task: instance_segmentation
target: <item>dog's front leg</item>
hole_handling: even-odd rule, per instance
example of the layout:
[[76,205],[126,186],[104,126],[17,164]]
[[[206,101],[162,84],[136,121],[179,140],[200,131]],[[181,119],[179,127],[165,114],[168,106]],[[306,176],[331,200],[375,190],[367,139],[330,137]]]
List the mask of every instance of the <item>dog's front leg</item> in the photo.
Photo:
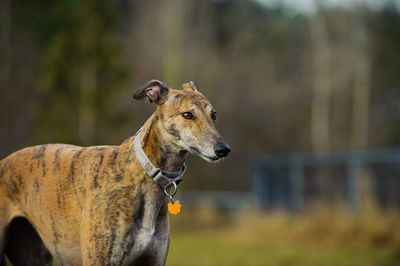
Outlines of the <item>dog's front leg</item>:
[[81,236],[81,247],[82,265],[86,266],[93,265],[105,265],[109,264],[109,261],[106,261],[108,252],[107,247],[107,234],[103,233],[99,234],[94,231],[98,230],[94,230],[87,226],[87,228],[83,229],[83,233]]
[[165,265],[167,257],[169,245],[169,234],[168,230],[158,234],[156,234],[154,243],[153,247],[156,248],[155,251],[154,265],[161,265],[159,266]]
[[160,266],[165,265],[169,246],[169,218],[167,212],[167,202],[165,202],[162,207],[161,211],[158,216],[155,226],[155,231],[150,244],[144,253],[136,259],[133,265],[143,265]]
[[81,243],[82,265],[86,266],[93,265],[123,265],[123,259],[120,253],[120,237],[118,233],[112,228],[105,228],[103,224],[91,224],[93,225],[86,229],[84,234],[81,239]]
[[[169,238],[169,218],[167,212],[162,212],[158,218],[158,219],[156,227],[156,232],[154,237],[153,248],[156,252],[155,265],[165,265],[167,257],[170,239]],[[163,207],[166,209],[166,206]]]
[[130,198],[122,193],[122,201],[117,201],[118,207],[115,202],[106,203],[95,196],[93,201],[87,207],[83,221],[81,231],[81,243],[82,265],[125,265],[130,260],[134,242],[134,238],[137,233],[133,221],[133,212],[125,211],[124,206],[130,207]]

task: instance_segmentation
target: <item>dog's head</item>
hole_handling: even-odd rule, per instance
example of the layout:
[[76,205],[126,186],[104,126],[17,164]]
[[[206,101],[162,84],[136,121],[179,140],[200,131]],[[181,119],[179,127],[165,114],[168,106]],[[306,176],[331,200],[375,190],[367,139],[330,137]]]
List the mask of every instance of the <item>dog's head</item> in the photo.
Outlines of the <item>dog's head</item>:
[[171,145],[180,150],[186,150],[210,162],[216,162],[227,156],[230,151],[229,146],[215,128],[215,124],[217,117],[217,113],[207,98],[200,93],[195,83],[191,81],[182,85],[184,90],[174,90],[164,83],[157,80],[152,80],[139,87],[135,92],[133,97],[138,100],[146,100],[157,105],[156,115],[158,118],[157,123],[160,123],[160,128],[164,138]]

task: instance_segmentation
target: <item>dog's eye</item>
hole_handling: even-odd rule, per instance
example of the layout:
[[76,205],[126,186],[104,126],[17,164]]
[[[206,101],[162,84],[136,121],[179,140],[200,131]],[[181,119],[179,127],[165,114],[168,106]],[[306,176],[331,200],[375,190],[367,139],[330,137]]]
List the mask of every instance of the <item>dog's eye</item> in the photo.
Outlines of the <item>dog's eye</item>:
[[190,112],[184,112],[183,114],[182,112],[182,116],[186,119],[193,119],[193,114]]
[[218,119],[217,118],[217,112],[213,111],[212,113],[211,111],[211,118],[214,120]]

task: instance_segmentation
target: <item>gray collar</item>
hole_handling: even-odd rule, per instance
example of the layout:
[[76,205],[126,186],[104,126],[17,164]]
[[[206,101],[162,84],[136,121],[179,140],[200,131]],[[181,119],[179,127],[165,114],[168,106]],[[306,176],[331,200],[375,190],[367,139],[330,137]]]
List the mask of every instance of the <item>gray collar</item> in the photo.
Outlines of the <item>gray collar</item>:
[[[134,147],[136,155],[140,163],[148,175],[158,184],[163,188],[165,193],[172,199],[176,192],[177,186],[181,181],[186,168],[184,163],[182,169],[178,172],[171,172],[165,171],[155,166],[150,160],[145,153],[140,142],[140,134],[142,128],[136,133],[134,141]],[[169,189],[172,187],[173,189],[171,193],[169,193]]]

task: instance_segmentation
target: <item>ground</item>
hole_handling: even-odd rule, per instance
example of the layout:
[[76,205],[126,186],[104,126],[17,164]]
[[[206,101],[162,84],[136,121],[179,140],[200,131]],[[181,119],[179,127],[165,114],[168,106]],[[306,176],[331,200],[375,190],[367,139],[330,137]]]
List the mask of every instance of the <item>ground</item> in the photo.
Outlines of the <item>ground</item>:
[[233,234],[228,235],[223,232],[188,232],[172,232],[170,250],[167,262],[167,266],[205,266],[209,265],[228,266],[240,266],[244,265],[255,266],[278,265],[309,266],[316,265],[320,266],[329,265],[335,266],[344,265],[354,266],[358,265],[362,266],[375,265],[379,266],[388,265],[400,265],[400,253],[393,250],[382,248],[374,248],[363,246],[352,246],[344,245],[341,247],[334,247],[328,248],[324,246],[320,247],[317,245],[287,245],[283,246],[277,245],[267,239],[260,238],[248,239],[243,239]]

